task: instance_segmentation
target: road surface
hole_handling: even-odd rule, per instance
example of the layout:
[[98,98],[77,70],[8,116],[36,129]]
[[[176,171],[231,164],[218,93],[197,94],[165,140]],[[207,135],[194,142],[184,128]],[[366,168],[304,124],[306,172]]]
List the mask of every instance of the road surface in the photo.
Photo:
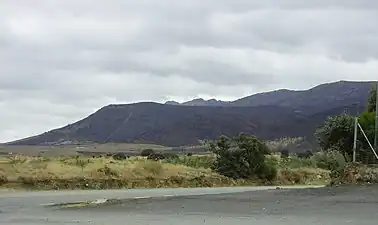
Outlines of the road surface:
[[[76,191],[9,193],[0,193],[0,224],[26,225],[31,224],[122,224],[143,225],[147,224],[164,225],[170,224],[175,225],[210,224],[225,225],[233,224],[296,225],[310,224],[335,225],[347,224],[370,225],[378,223],[378,186],[368,186],[362,187],[346,186],[337,188],[277,189],[273,187],[212,188],[180,189],[111,190],[101,191]],[[83,207],[76,207],[77,205],[59,206],[55,204],[83,202],[82,201],[101,203]]]

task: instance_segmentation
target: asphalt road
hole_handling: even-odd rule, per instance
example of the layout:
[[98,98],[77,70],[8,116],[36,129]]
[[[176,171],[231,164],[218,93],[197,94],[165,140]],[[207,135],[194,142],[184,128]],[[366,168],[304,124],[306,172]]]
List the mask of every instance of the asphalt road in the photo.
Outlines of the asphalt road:
[[[344,186],[335,188],[279,189],[263,187],[259,188],[248,187],[244,188],[214,188],[192,189],[156,189],[134,190],[82,191],[41,192],[21,193],[0,193],[0,224],[115,224],[130,224],[135,225],[148,224],[165,225],[170,224],[174,225],[211,224],[223,225],[236,224],[264,224],[268,225],[278,224],[282,225],[327,224],[333,225],[350,224],[367,225],[378,224],[378,186],[367,186],[363,187],[351,186]],[[97,201],[106,203],[77,208],[54,206],[52,204],[82,201]]]

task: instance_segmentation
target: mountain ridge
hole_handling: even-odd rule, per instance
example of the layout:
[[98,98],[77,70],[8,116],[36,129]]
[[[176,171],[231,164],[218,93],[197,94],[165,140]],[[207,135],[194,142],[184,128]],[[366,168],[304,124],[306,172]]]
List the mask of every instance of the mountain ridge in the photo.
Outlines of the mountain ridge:
[[192,144],[198,144],[198,140],[218,138],[221,134],[230,136],[242,132],[252,134],[263,139],[274,139],[282,137],[297,136],[306,137],[310,140],[314,140],[313,134],[316,128],[329,116],[339,114],[348,109],[349,113],[364,110],[367,100],[368,94],[374,82],[358,82],[340,81],[319,85],[307,90],[295,91],[284,89],[252,95],[229,102],[212,99],[208,106],[205,99],[194,99],[185,105],[179,104],[164,104],[152,102],[142,102],[127,104],[113,104],[103,107],[87,117],[76,122],[44,133],[39,135],[7,143],[9,145],[54,145],[64,143],[77,144],[85,142],[103,143],[112,142],[148,143],[170,146],[178,146]]
[[[319,92],[322,92],[325,88],[327,89],[334,88],[336,92],[340,91],[340,87],[352,91],[360,91],[364,92],[360,95],[357,95],[359,104],[364,104],[366,101],[368,92],[365,90],[371,88],[375,81],[348,81],[342,80],[335,82],[331,82],[318,85],[308,89],[300,90],[280,89],[272,91],[258,93],[240,98],[233,101],[225,101],[213,99],[206,100],[199,98],[184,102],[183,103],[175,102],[176,105],[191,106],[197,105],[198,106],[222,106],[235,107],[233,106],[243,107],[263,105],[272,105],[274,104],[283,106],[287,105],[291,107],[292,102],[287,101],[298,101],[298,98],[304,99],[307,97],[303,95],[311,95],[312,92],[317,92],[313,95],[319,95]],[[338,106],[344,105],[348,105],[348,103],[339,102]],[[168,101],[164,104],[170,104],[175,101]],[[216,101],[220,104],[214,104],[213,101]],[[196,102],[198,104],[192,104],[192,102]],[[212,102],[209,104],[210,100]]]

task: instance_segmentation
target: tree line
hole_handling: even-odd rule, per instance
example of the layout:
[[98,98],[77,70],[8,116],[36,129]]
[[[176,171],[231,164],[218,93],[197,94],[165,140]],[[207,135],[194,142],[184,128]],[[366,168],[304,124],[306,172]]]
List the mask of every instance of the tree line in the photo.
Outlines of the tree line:
[[[320,128],[316,129],[315,135],[321,148],[324,150],[335,150],[343,154],[349,162],[352,158],[353,153],[354,131],[354,124],[355,116],[344,114],[329,117]],[[357,115],[359,124],[360,124],[370,142],[373,143],[375,134],[376,98],[376,87],[373,87],[370,92],[367,103],[366,110]],[[357,160],[363,163],[375,163],[376,159],[368,143],[360,130],[358,128],[357,145]]]

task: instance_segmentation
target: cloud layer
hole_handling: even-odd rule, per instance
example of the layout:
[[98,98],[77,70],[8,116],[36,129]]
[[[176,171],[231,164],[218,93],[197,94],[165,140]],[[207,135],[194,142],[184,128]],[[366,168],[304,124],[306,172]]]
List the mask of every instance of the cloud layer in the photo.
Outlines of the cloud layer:
[[188,1],[166,0],[114,0],[110,1],[86,0],[62,0],[58,1],[26,0],[17,1],[5,0],[0,3],[0,142],[13,140],[46,131],[75,121],[110,103],[125,103],[144,101],[188,100],[195,97],[214,98],[229,100],[257,92],[280,88],[303,89],[325,82],[340,80],[372,80],[377,78],[378,64],[378,2],[369,0],[327,0],[313,1],[291,0],[268,0],[264,1],[246,0],[194,0]]

